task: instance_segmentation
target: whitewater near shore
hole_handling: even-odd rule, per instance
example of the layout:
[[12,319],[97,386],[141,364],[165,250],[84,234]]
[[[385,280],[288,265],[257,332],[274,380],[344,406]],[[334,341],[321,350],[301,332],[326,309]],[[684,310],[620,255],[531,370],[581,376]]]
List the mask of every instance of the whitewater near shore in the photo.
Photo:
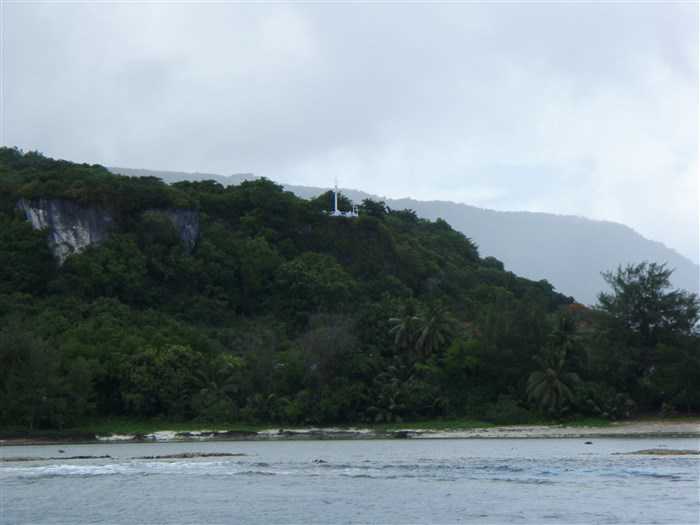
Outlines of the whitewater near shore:
[[[203,430],[179,432],[173,431],[161,431],[145,435],[143,439],[157,441],[177,441],[218,439],[237,440],[348,439],[376,439],[395,438],[418,439],[531,438],[574,438],[597,437],[700,437],[700,420],[679,422],[669,421],[643,421],[612,423],[608,426],[598,427],[555,425],[520,425],[448,430],[404,428],[392,430],[378,430],[369,428],[349,427],[317,427],[286,429],[269,429],[256,432],[242,433],[223,430]],[[98,438],[104,441],[133,439],[137,436],[127,435],[102,436]]]
[[669,437],[700,438],[700,418],[689,419],[685,418],[677,420],[642,420],[610,423],[604,426],[558,425],[521,425],[442,429],[412,428],[408,425],[387,429],[352,427],[329,427],[273,428],[258,430],[231,430],[214,428],[185,430],[163,430],[140,434],[134,433],[106,433],[87,437],[84,433],[79,437],[66,436],[60,439],[54,439],[28,436],[0,439],[0,445],[46,444],[52,442],[68,443],[84,442],[175,442],[198,441],[266,441],[356,439],[485,439],[542,438]]

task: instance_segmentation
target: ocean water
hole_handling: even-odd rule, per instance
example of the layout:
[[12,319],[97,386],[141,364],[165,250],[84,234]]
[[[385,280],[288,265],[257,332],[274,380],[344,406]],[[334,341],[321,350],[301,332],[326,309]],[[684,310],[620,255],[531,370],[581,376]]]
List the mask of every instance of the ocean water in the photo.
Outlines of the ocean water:
[[[476,439],[258,442],[219,442],[0,447],[2,458],[25,457],[112,456],[108,458],[80,460],[59,459],[0,463],[0,523],[86,524],[293,523],[320,523],[558,523],[647,523],[700,524],[700,461],[697,456],[637,456],[619,454],[649,448],[699,449],[699,439],[595,439],[587,446],[584,439]],[[182,452],[241,453],[246,456],[148,460],[134,457],[173,454]]]

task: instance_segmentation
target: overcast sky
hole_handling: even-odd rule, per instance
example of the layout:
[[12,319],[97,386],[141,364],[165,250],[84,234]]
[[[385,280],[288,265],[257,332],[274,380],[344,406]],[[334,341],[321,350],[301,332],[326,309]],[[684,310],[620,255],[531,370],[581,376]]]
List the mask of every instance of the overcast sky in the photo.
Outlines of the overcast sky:
[[4,3],[2,143],[71,160],[126,167],[221,173],[253,172],[279,181],[320,186],[331,185],[337,175],[342,185],[392,197],[450,200],[498,209],[556,212],[622,222],[698,261],[698,4],[584,4],[318,4]]

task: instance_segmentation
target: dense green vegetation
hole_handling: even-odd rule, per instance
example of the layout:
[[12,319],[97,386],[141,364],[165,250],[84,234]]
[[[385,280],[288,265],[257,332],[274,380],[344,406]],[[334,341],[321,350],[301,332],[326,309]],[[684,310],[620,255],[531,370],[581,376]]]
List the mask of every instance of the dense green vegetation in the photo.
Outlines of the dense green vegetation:
[[[331,196],[305,201],[264,179],[226,188],[215,182],[183,182],[168,186],[157,179],[115,176],[100,166],[79,165],[6,148],[0,150],[0,425],[5,428],[59,428],[84,425],[99,418],[146,420],[298,424],[355,423],[394,424],[403,420],[470,418],[498,423],[520,423],[544,416],[621,418],[637,413],[700,411],[700,340],[694,328],[698,318],[698,297],[668,289],[669,269],[653,264],[624,268],[607,275],[613,292],[601,296],[599,309],[592,311],[555,292],[546,281],[533,282],[506,271],[496,258],[480,256],[476,245],[445,222],[421,220],[410,210],[390,210],[381,202],[364,201],[358,218],[333,218],[325,214]],[[70,257],[59,268],[46,243],[47,232],[34,230],[15,206],[20,198],[64,199],[109,211],[117,220],[109,240]],[[202,228],[196,248],[188,254],[172,225],[153,209],[196,208]]]

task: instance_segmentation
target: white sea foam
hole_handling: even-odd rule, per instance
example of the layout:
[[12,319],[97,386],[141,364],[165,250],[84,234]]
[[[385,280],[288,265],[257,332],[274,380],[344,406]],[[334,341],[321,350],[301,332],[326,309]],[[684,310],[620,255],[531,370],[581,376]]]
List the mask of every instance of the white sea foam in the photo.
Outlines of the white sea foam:
[[152,433],[144,435],[146,439],[158,441],[171,441],[175,439],[178,433],[174,431],[157,431]]
[[18,478],[69,477],[102,476],[129,473],[129,465],[121,464],[89,465],[59,464],[51,465],[27,467],[14,467],[3,470],[10,472],[15,472]]
[[111,434],[109,435],[96,435],[97,440],[102,441],[114,442],[117,441],[130,441],[135,439],[135,434]]
[[308,427],[304,428],[276,429],[265,429],[257,432],[258,436],[271,437],[282,437],[288,432],[298,435],[308,435],[316,433],[331,434],[344,434],[349,433],[361,435],[369,435],[375,432],[372,429],[366,428],[346,427],[348,428],[334,427]]
[[122,475],[144,475],[188,473],[192,474],[218,472],[227,472],[231,470],[231,464],[224,461],[193,461],[171,460],[154,460],[150,461],[136,460],[130,460],[125,462],[105,464],[61,464],[34,466],[19,466],[3,467],[0,473],[21,479],[34,478],[63,477],[80,477]]

